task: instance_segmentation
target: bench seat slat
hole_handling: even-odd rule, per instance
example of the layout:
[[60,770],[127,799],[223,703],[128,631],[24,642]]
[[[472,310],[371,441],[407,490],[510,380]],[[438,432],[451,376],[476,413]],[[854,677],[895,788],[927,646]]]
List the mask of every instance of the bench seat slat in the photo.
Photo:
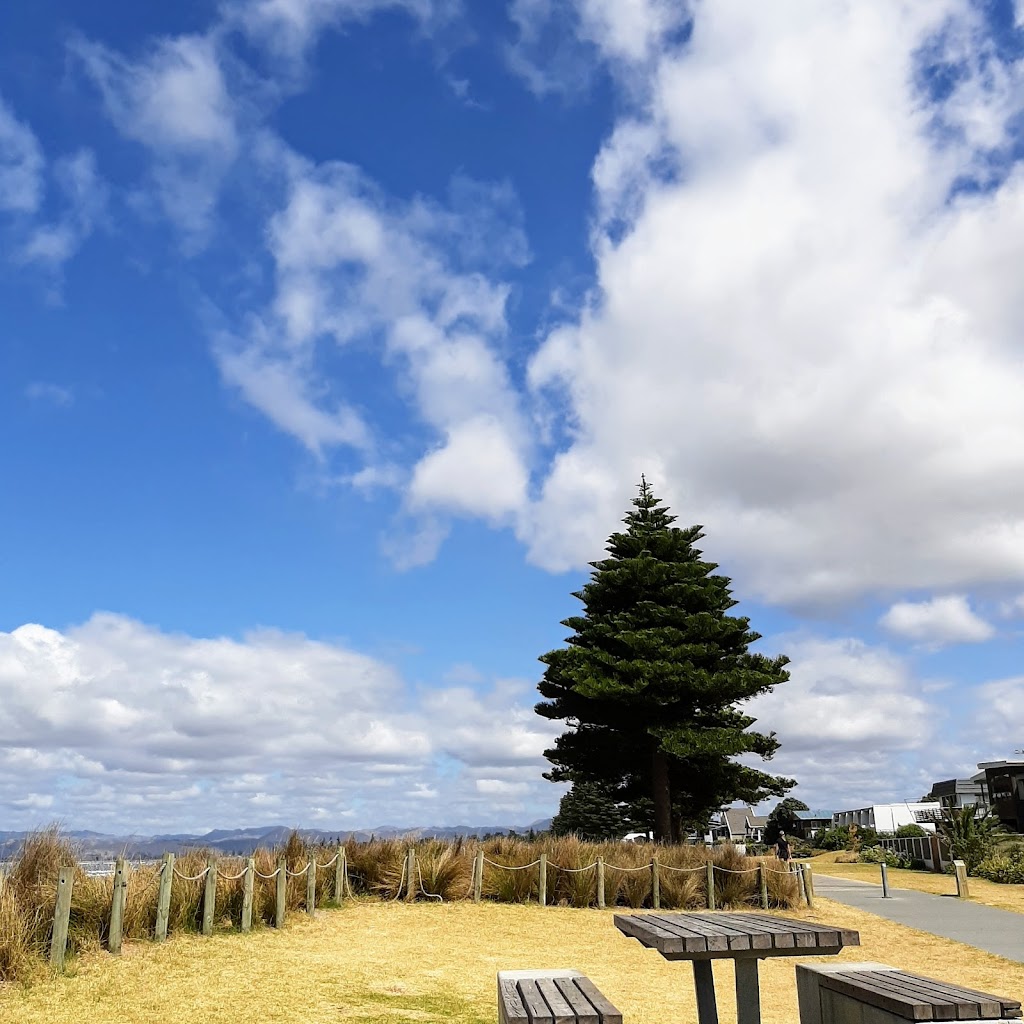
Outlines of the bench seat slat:
[[577,1024],[600,1024],[600,1018],[596,1010],[575,984],[573,978],[564,977],[554,979],[555,984],[567,1002],[571,1005],[576,1018]]
[[498,1012],[499,1024],[622,1024],[622,1014],[599,990],[593,982],[577,971],[556,970],[498,972]]
[[918,1021],[945,1021],[991,1019],[1012,1019],[1020,1016],[1020,1003],[1016,1001],[901,971],[876,970],[828,973],[821,976],[820,986],[907,1019]]
[[602,1024],[622,1024],[622,1016],[620,1011],[601,993],[590,979],[584,976],[575,978],[575,984],[591,1003],[599,1015]]

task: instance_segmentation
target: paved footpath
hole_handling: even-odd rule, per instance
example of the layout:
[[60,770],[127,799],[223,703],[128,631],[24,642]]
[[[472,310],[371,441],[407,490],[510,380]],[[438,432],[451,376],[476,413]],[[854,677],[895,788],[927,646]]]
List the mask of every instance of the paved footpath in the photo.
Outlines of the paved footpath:
[[876,884],[814,873],[814,892],[821,896],[923,931],[965,943],[1013,961],[1024,962],[1024,914],[995,908],[948,896],[890,887],[890,898],[883,898],[880,884]]

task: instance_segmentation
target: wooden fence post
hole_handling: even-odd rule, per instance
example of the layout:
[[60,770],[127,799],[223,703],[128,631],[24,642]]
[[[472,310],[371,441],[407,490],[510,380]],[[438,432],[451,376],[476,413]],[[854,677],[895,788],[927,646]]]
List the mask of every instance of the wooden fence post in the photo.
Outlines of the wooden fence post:
[[714,886],[714,863],[709,859],[706,863],[707,909],[711,911],[715,910],[716,906]]
[[275,927],[279,929],[284,927],[286,913],[287,893],[287,860],[283,857],[279,857],[278,862],[276,881]]
[[801,871],[804,888],[804,895],[808,908],[813,908],[814,902],[814,897],[812,875],[812,869],[810,864],[801,864]]
[[653,857],[651,865],[652,877],[652,908],[656,910],[660,908],[660,880],[659,863],[657,857]]
[[167,938],[170,906],[175,858],[174,853],[164,853],[161,865],[154,937],[156,942],[162,942]]
[[126,864],[124,858],[118,857],[115,863],[115,867],[109,932],[108,939],[108,950],[113,954],[120,954],[122,946],[124,910],[125,910],[127,881],[126,872]]
[[953,863],[958,898],[969,898],[969,893],[968,877],[965,862],[961,860],[954,860]]
[[769,906],[767,884],[767,869],[762,861],[758,866],[758,880],[760,896],[760,904],[762,908],[767,910]]
[[339,904],[343,901],[345,892],[346,870],[346,848],[340,845],[337,852],[337,858],[335,866],[335,873],[333,895],[335,902]]
[[63,970],[69,929],[71,902],[75,868],[65,867],[59,870],[56,900],[53,922],[50,955],[50,965],[58,970]]
[[254,891],[255,857],[249,857],[246,862],[245,872],[243,878],[243,897],[240,928],[243,933],[251,931]]
[[307,914],[311,916],[315,915],[316,901],[316,862],[314,857],[310,855],[306,872],[307,876],[306,883],[306,908]]
[[547,854],[542,852],[539,856],[539,870],[538,893],[539,905],[542,907],[546,906],[547,902]]
[[597,901],[598,909],[605,909],[605,866],[603,858],[598,857],[596,866],[597,886]]
[[807,903],[807,894],[804,882],[804,876],[799,864],[791,861],[790,871],[796,874],[798,886],[798,895]]
[[474,870],[473,901],[478,904],[481,900],[482,894],[483,867],[484,855],[482,850],[477,852]]
[[207,871],[204,883],[202,926],[202,935],[207,936],[212,935],[214,925],[217,883],[217,860],[211,856],[207,861]]
[[414,880],[416,865],[415,851],[413,847],[410,847],[407,854],[407,868],[406,872],[407,878],[406,901],[411,901],[415,900],[417,892]]

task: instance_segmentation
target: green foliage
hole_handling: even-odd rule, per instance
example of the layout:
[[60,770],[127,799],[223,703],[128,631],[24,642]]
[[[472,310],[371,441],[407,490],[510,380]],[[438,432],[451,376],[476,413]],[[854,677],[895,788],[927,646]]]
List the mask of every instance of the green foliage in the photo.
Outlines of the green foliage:
[[859,856],[860,862],[864,863],[885,864],[889,867],[896,868],[911,868],[911,859],[893,850],[887,849],[881,846],[873,846],[862,850]]
[[1024,845],[1015,845],[991,854],[978,864],[974,871],[975,876],[987,879],[994,882],[1006,884],[1024,884]]
[[818,849],[829,851],[850,850],[873,846],[877,843],[878,835],[875,829],[864,826],[857,826],[855,831],[853,826],[838,826],[823,830],[817,833],[812,841],[814,846]]
[[994,853],[998,838],[1005,832],[997,818],[981,811],[974,805],[968,805],[958,810],[944,811],[943,818],[937,827],[939,832],[948,842],[953,859],[963,861],[969,874],[973,874],[982,862]]
[[[627,530],[610,535],[606,559],[594,562],[590,581],[575,595],[583,604],[583,613],[562,622],[572,633],[565,646],[542,655],[546,670],[538,688],[544,699],[535,709],[545,718],[568,721],[569,728],[545,754],[554,767],[545,776],[553,781],[600,782],[619,802],[630,806],[635,827],[654,830],[658,838],[679,841],[690,827],[702,827],[714,811],[737,800],[755,804],[772,795],[782,796],[794,783],[741,764],[738,757],[754,754],[768,760],[779,746],[774,734],[750,731],[756,720],[740,711],[741,703],[788,679],[787,659],[749,652],[759,635],[749,629],[749,619],[726,614],[735,605],[728,578],[714,574],[716,564],[703,561],[695,544],[702,536],[700,526],[679,529],[644,480],[625,520]],[[651,816],[639,822],[641,807]]]
[[916,824],[907,824],[899,827],[893,835],[897,838],[910,838],[925,837],[929,835],[928,831]]
[[557,836],[574,834],[585,840],[596,841],[621,838],[628,830],[622,809],[617,805],[615,792],[598,782],[578,781],[561,799],[558,812],[552,820],[551,833]]
[[774,809],[769,814],[764,836],[766,844],[773,845],[778,841],[779,835],[783,832],[792,839],[799,833],[801,826],[796,812],[809,810],[808,806],[797,798],[787,797],[778,803]]

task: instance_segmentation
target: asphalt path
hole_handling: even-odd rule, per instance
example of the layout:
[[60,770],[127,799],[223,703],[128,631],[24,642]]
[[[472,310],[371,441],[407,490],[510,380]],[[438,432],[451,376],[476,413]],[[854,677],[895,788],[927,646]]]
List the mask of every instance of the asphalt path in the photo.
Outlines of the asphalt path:
[[883,898],[881,885],[821,874],[814,872],[813,881],[816,894],[916,929],[967,944],[1013,961],[1024,962],[1024,914],[991,907],[960,899],[953,895],[938,895],[890,886],[888,898]]

